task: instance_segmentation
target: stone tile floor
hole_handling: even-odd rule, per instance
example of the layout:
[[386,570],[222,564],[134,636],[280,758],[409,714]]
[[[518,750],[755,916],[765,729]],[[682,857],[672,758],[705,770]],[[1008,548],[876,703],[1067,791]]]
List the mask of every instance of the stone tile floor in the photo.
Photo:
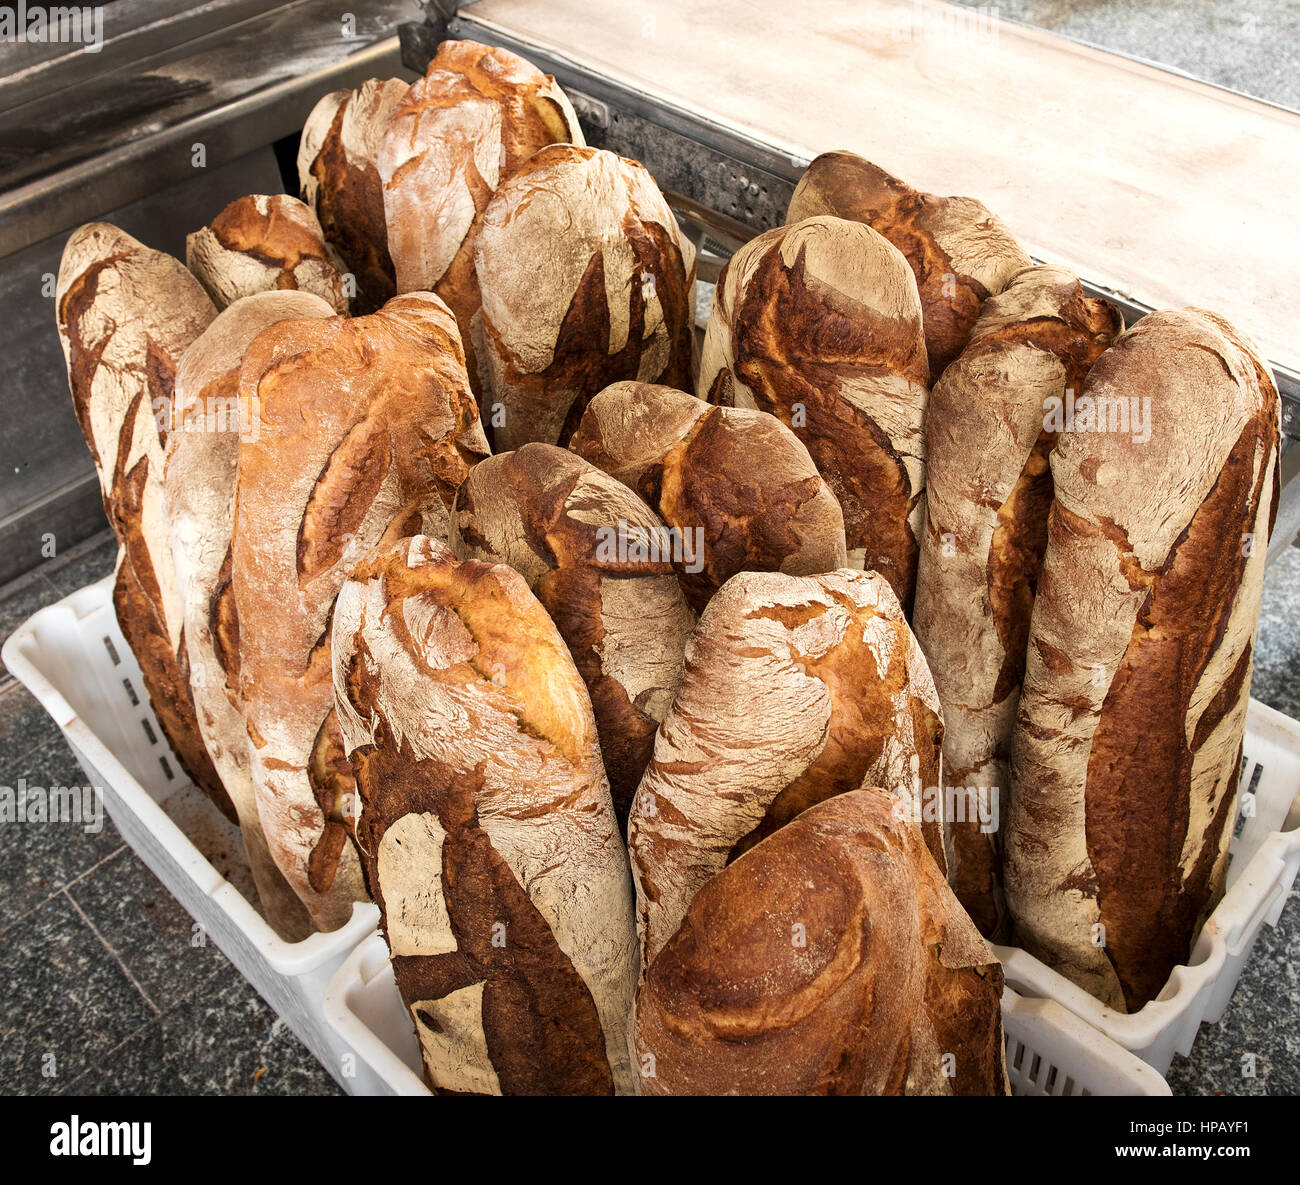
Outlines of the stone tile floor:
[[[146,1094],[151,1093],[336,1094],[334,1082],[214,945],[194,946],[191,918],[106,822],[102,833],[89,835],[72,825],[0,825],[0,1093]],[[1265,929],[1224,1020],[1202,1029],[1190,1059],[1177,1058],[1169,1076],[1176,1093],[1300,1094],[1300,909],[1292,899],[1276,929]],[[1253,688],[1256,697],[1295,717],[1300,713],[1300,553],[1293,547],[1268,571]],[[0,672],[0,784],[76,785],[83,779],[77,763],[54,723],[9,672]],[[39,608],[112,571],[113,540],[100,536],[0,592],[0,638]]]

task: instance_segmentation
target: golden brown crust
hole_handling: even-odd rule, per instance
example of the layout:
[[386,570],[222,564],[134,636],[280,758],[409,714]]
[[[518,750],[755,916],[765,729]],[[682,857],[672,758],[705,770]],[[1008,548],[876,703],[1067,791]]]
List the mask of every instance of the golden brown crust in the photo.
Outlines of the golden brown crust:
[[942,835],[932,796],[939,783],[942,727],[938,703],[925,661],[886,582],[877,574],[844,569],[820,576],[794,577],[778,573],[743,573],[732,578],[708,605],[688,643],[685,672],[674,703],[655,740],[654,756],[634,799],[629,834],[641,937],[648,962],[674,933],[694,894],[729,861],[817,801],[867,785],[886,786],[922,826],[937,862],[944,862]]
[[419,536],[375,551],[360,563],[340,594],[334,627],[335,689],[340,728],[356,771],[362,806],[358,835],[400,988],[421,1042],[427,1082],[438,1091],[517,1094],[608,1094],[633,1090],[625,1038],[637,961],[626,863],[601,766],[590,702],[560,635],[519,574],[503,565],[456,561],[447,547]]
[[348,304],[337,268],[330,258],[319,222],[313,212],[302,202],[287,194],[245,196],[229,203],[209,225],[187,236],[187,265],[208,291],[218,309],[224,309],[240,298],[264,291],[302,291],[322,297],[336,313],[348,313]]
[[376,160],[387,120],[409,87],[403,79],[369,80],[356,90],[335,91],[321,99],[304,125],[297,163],[302,197],[318,218],[326,240],[339,255],[343,268],[354,276],[356,288],[354,306],[356,313],[371,313],[395,294],[394,269],[389,255],[382,185]]
[[924,484],[923,421],[927,396],[927,364],[915,281],[902,255],[870,227],[834,217],[819,217],[764,233],[735,254],[719,280],[704,346],[698,391],[711,402],[768,411],[794,430],[842,507],[850,563],[883,573],[908,612],[911,608]]
[[772,415],[751,409],[712,407],[691,395],[662,386],[624,381],[611,385],[590,402],[569,445],[572,450],[638,491],[685,543],[680,558],[673,561],[683,587],[697,613],[730,577],[741,571],[782,571],[794,576],[829,572],[846,564],[843,519],[838,503],[797,436]]
[[879,789],[861,789],[816,805],[714,877],[697,893],[680,927],[651,965],[637,993],[633,1046],[645,1094],[1008,1095],[1003,1059],[1000,1005],[1002,969],[956,901],[913,824],[896,820],[892,799]]
[[174,258],[149,249],[113,225],[93,222],[76,230],[65,245],[56,291],[58,325],[75,411],[98,472],[105,510],[121,548],[113,600],[123,634],[137,659],[153,710],[185,773],[233,820],[236,813],[204,746],[189,685],[182,610],[163,507],[163,454],[172,407],[175,371],[183,352],[217,314],[198,282]]
[[631,800],[650,756],[656,729],[664,717],[680,682],[685,640],[695,622],[666,557],[654,552],[619,547],[619,539],[634,545],[639,538],[659,538],[665,525],[630,489],[567,450],[537,443],[480,462],[460,489],[448,538],[457,557],[505,563],[519,571],[555,622],[591,695],[619,827],[625,827]]
[[370,317],[283,321],[262,333],[247,350],[241,374],[241,399],[257,410],[256,430],[241,439],[232,580],[239,624],[239,677],[253,743],[252,763],[262,820],[276,861],[322,930],[342,926],[362,891],[359,864],[344,831],[345,809],[334,776],[313,783],[308,769],[331,704],[329,625],[334,599],[351,565],[386,535],[396,538],[425,529],[442,535],[456,490],[486,447],[466,375],[455,322],[446,306],[430,293],[399,296]]
[[483,213],[495,190],[538,150],[551,143],[585,143],[575,113],[556,81],[510,51],[467,41],[442,41],[423,78],[413,84],[389,119],[378,161],[383,187],[389,248],[394,264],[398,291],[429,290],[436,292],[455,313],[465,346],[472,385],[479,394],[479,375],[471,342],[470,324],[481,303],[474,267],[474,249]]
[[827,214],[869,224],[903,252],[916,277],[923,313],[931,382],[935,381],[966,344],[985,298],[1000,292],[1013,275],[1033,262],[1002,223],[977,200],[963,197],[942,197],[921,193],[853,152],[837,151],[819,155],[804,173],[791,200],[786,222],[792,224],[812,216]]
[[551,145],[537,153],[500,186],[483,214],[474,257],[483,306],[475,322],[475,348],[483,374],[485,411],[496,451],[506,451],[531,441],[566,444],[591,397],[613,382],[630,378],[689,390],[693,385],[695,252],[646,169],[609,152],[569,145]]
[[1094,400],[1150,398],[1150,439],[1114,431],[1063,434],[1051,458],[1056,496],[1031,624],[1025,679],[1013,739],[1013,794],[1006,838],[1006,884],[1018,941],[1115,1008],[1134,1011],[1157,994],[1175,965],[1186,960],[1201,922],[1222,891],[1249,687],[1249,671],[1277,470],[1279,400],[1270,375],[1252,346],[1214,314],[1188,309],[1151,314],[1118,340],[1094,365],[1083,392]]
[[933,672],[945,719],[944,754],[945,781],[955,792],[971,787],[983,788],[990,810],[981,820],[969,795],[962,797],[963,816],[948,821],[949,882],[984,934],[1002,941],[1005,918],[994,808],[1009,797],[1010,736],[1024,668],[1026,642],[1053,491],[1047,459],[1058,433],[1048,425],[1051,402],[1080,392],[1088,369],[1123,326],[1118,314],[1107,302],[1088,299],[1074,276],[1062,267],[1030,267],[1019,273],[1002,293],[986,301],[967,347],[932,390],[927,417],[927,519],[922,542],[913,625]]

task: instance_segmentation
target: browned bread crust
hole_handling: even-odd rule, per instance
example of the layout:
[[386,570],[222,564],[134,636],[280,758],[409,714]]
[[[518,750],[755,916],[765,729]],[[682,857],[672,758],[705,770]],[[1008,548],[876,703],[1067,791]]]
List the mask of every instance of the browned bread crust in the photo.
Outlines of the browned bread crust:
[[398,537],[424,529],[443,537],[455,491],[486,450],[453,316],[443,303],[429,292],[398,296],[370,317],[282,321],[263,332],[246,350],[240,382],[241,401],[255,409],[256,423],[240,442],[231,580],[238,619],[239,675],[252,749],[252,769],[262,819],[273,856],[321,929],[335,929],[349,918],[352,900],[364,897],[359,864],[348,838],[348,770],[332,728],[329,623],[336,594],[352,565],[385,536]]
[[1000,1005],[1003,977],[1000,966],[950,891],[915,825],[896,819],[893,800],[882,790],[862,788],[815,805],[711,879],[695,897],[675,934],[652,963],[637,992],[632,1048],[644,1094],[837,1095],[1009,1095],[1004,1065]]
[[474,248],[483,212],[496,189],[539,149],[551,143],[584,144],[580,125],[566,96],[553,79],[510,51],[469,41],[442,41],[423,78],[414,83],[391,115],[377,161],[383,184],[389,250],[394,263],[397,291],[432,290],[445,300],[457,318],[466,348],[469,372],[476,394],[481,390],[469,329],[481,302],[474,266]]
[[684,541],[674,565],[692,605],[698,612],[730,577],[741,571],[782,571],[795,576],[828,572],[846,565],[843,516],[838,503],[797,436],[772,415],[749,408],[712,407],[691,395],[667,387],[625,381],[606,388],[587,406],[569,448],[637,491]]
[[954,792],[978,786],[989,796],[986,824],[966,796],[960,800],[962,817],[948,820],[948,875],[959,899],[985,935],[1001,941],[1004,917],[997,832],[1001,807],[1010,797],[1010,737],[1023,674],[1031,609],[1047,533],[1052,484],[1047,457],[1058,435],[1050,416],[1051,401],[1080,393],[1089,367],[1122,329],[1120,314],[1106,301],[1087,299],[1075,275],[1060,267],[1025,268],[1002,293],[986,300],[968,345],[932,390],[927,415],[927,518],[921,546],[913,627],[927,657],[944,712],[944,781]]
[[631,379],[693,389],[695,252],[647,170],[608,151],[559,144],[541,149],[499,187],[482,216],[474,257],[483,306],[475,321],[475,349],[482,372],[485,412],[496,451],[506,451],[531,441],[566,444],[589,400],[612,382]]
[[219,310],[227,307],[242,297],[270,290],[302,291],[322,297],[336,313],[347,313],[349,307],[339,272],[329,255],[320,224],[312,210],[296,198],[284,194],[243,196],[228,204],[209,225],[187,236],[187,265],[204,286]]
[[942,197],[921,193],[853,152],[835,151],[819,155],[807,168],[792,198],[786,221],[791,224],[813,216],[827,214],[866,223],[882,234],[904,254],[915,275],[922,305],[931,382],[937,378],[964,347],[985,298],[999,293],[1015,273],[1033,263],[1002,222],[981,203],[968,197]]
[[686,639],[695,622],[667,557],[636,545],[638,539],[658,539],[665,525],[633,491],[568,450],[533,442],[514,452],[491,457],[476,466],[458,493],[448,539],[457,557],[507,564],[522,574],[558,628],[590,693],[616,814],[625,828],[631,800],[650,756],[657,727],[666,714],[680,681]]
[[[777,573],[743,573],[732,578],[709,603],[687,645],[685,673],[675,701],[656,738],[653,757],[634,799],[628,843],[637,890],[638,924],[647,962],[676,931],[694,894],[728,862],[817,801],[869,784],[887,787],[917,821],[924,820],[925,791],[939,785],[942,727],[938,703],[925,661],[886,582],[877,574],[844,569],[820,576],[795,577]],[[934,815],[922,825],[939,866],[944,860],[940,821]]]
[[924,487],[923,422],[927,397],[927,364],[916,285],[904,256],[869,226],[833,217],[820,217],[762,234],[733,255],[718,282],[701,360],[698,393],[712,403],[765,410],[793,428],[842,507],[850,565],[878,571],[888,579],[907,612],[912,601]]
[[376,159],[388,118],[408,91],[408,82],[397,78],[385,80],[369,79],[359,89],[330,92],[317,103],[304,124],[297,161],[301,197],[317,216],[327,241],[340,258],[341,270],[353,274],[356,288],[355,312],[370,313],[395,294],[394,271],[388,248],[382,185]]
[[195,278],[174,258],[150,249],[109,223],[90,223],[75,231],[64,248],[56,289],[57,319],[75,411],[98,473],[106,514],[120,544],[113,601],[123,635],[138,661],[152,708],[185,773],[233,820],[235,812],[208,755],[199,728],[190,687],[182,608],[164,512],[164,449],[172,412],[174,375],[183,352],[216,316],[216,310]]
[[1025,675],[1012,744],[1012,798],[1005,836],[1006,889],[1017,941],[1114,1008],[1135,1011],[1159,993],[1175,964],[1185,962],[1201,923],[1222,892],[1236,793],[1265,553],[1278,489],[1279,396],[1259,352],[1219,316],[1186,308],[1149,314],[1099,358],[1083,391],[1095,402],[1149,398],[1149,440],[1115,429],[1119,414],[1106,412],[1113,430],[1063,433],[1051,457],[1055,496],[1031,623]]
[[626,862],[601,764],[590,702],[563,640],[519,573],[503,565],[456,561],[447,547],[424,536],[378,549],[359,564],[339,596],[333,627],[338,718],[363,800],[357,835],[392,956],[396,979],[419,1036],[428,1084],[438,1091],[497,1094],[590,1094],[633,1093],[626,1038],[638,959]]

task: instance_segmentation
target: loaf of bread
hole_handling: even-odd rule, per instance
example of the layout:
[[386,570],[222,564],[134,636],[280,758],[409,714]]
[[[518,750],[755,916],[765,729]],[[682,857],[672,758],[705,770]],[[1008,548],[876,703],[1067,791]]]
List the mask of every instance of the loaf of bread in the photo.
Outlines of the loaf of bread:
[[652,759],[633,802],[629,839],[644,960],[647,965],[676,931],[693,897],[724,865],[816,802],[864,786],[883,786],[899,799],[899,813],[920,822],[935,859],[943,866],[942,821],[932,794],[939,783],[942,728],[938,702],[926,664],[887,583],[877,574],[844,569],[818,577],[793,577],[778,573],[743,573],[732,578],[707,606],[687,644],[684,676],[671,709],[656,738]]
[[354,312],[373,312],[395,293],[394,270],[389,254],[382,185],[377,166],[379,149],[389,117],[405,96],[409,83],[399,78],[384,80],[370,79],[357,89],[335,91],[323,97],[308,116],[301,135],[297,163],[301,197],[317,216],[325,237],[339,258],[341,271],[351,274],[355,285]]
[[503,565],[456,561],[445,545],[416,536],[364,558],[339,595],[333,628],[334,680],[341,731],[356,774],[362,804],[357,836],[392,957],[395,978],[419,1036],[427,1083],[437,1091],[488,1094],[628,1094],[634,1089],[626,1037],[638,961],[627,866],[602,768],[590,700],[561,637],[520,574]]
[[1278,495],[1279,396],[1259,352],[1219,316],[1186,308],[1147,315],[1097,360],[1050,459],[1055,492],[1031,622],[1023,687],[1012,742],[1012,798],[1005,826],[1005,887],[1017,942],[1112,1007],[1135,1012],[1159,993],[1175,965],[1186,962],[1200,925],[1222,891],[1233,821],[1266,546]]
[[1010,796],[1010,741],[1024,668],[1030,615],[1047,533],[1053,486],[1047,458],[1059,433],[1051,412],[1079,394],[1090,366],[1123,328],[1120,315],[1109,302],[1087,298],[1075,276],[1064,268],[1043,266],[1021,271],[999,295],[987,299],[966,348],[932,390],[927,415],[927,519],[921,545],[913,626],[934,678],[944,716],[943,752],[949,839],[949,878],[957,896],[986,937],[1004,940],[998,844],[1001,808]]
[[501,185],[483,212],[475,249],[475,267],[483,305],[475,321],[475,348],[482,374],[485,415],[496,451],[509,451],[531,441],[566,444],[589,400],[610,383],[629,378],[690,390],[693,384],[695,252],[647,170],[610,152],[569,145],[552,145],[539,151]]
[[216,316],[216,310],[194,277],[173,257],[150,249],[109,223],[90,223],[75,231],[65,245],[56,286],[57,319],[75,411],[97,470],[106,514],[120,544],[112,599],[122,633],[138,661],[151,706],[185,773],[231,818],[235,811],[206,752],[190,688],[182,600],[176,579],[164,506],[164,451],[172,404],[175,369],[184,351]]
[[582,132],[569,101],[553,78],[509,51],[468,41],[442,41],[424,76],[412,86],[391,116],[379,154],[390,253],[394,264],[398,291],[433,290],[455,313],[466,346],[471,381],[477,391],[479,380],[470,340],[471,321],[481,304],[474,264],[474,248],[481,216],[496,188],[540,148],[553,143],[584,144]]
[[347,839],[349,773],[332,714],[329,621],[337,593],[352,565],[383,538],[425,530],[444,537],[455,492],[486,446],[466,376],[456,323],[445,305],[429,292],[396,297],[377,313],[365,317],[283,321],[262,332],[245,353],[239,391],[256,418],[240,440],[232,580],[239,625],[239,679],[247,717],[255,791],[272,855],[320,929],[335,929],[348,919],[353,901],[364,896],[358,859]]
[[696,621],[675,578],[665,525],[632,490],[567,450],[534,442],[479,463],[459,489],[448,541],[457,557],[507,564],[521,573],[558,628],[589,691],[616,814],[624,828],[633,795],[650,757],[656,730],[669,709],[681,678],[685,641]]
[[789,225],[817,215],[831,215],[869,224],[903,252],[916,277],[923,313],[931,380],[935,380],[965,346],[984,299],[1001,291],[1015,274],[1033,262],[1002,222],[977,200],[966,197],[940,197],[919,192],[851,151],[835,151],[819,155],[808,167],[795,190],[786,218]]
[[167,442],[165,481],[166,511],[182,604],[191,685],[200,730],[208,752],[235,807],[251,872],[268,921],[289,942],[313,932],[306,910],[272,859],[260,821],[250,768],[249,741],[238,690],[238,623],[231,584],[231,554],[240,430],[239,387],[240,369],[246,348],[265,328],[285,319],[330,317],[334,311],[321,297],[304,292],[269,291],[242,298],[223,311],[184,353],[176,373],[173,414]]
[[637,992],[632,1052],[644,1094],[835,1095],[1009,1095],[1004,1063],[1000,1005],[1002,968],[955,899],[913,823],[898,820],[889,796],[877,789],[861,789],[815,805],[730,865],[701,888],[672,937],[651,964]]
[[320,225],[313,211],[300,200],[285,194],[244,196],[228,204],[210,225],[187,236],[187,265],[204,286],[219,310],[227,307],[242,297],[270,290],[296,290],[322,297],[336,313],[347,313],[349,307],[339,272],[329,255]]
[[869,226],[832,217],[819,217],[759,235],[734,255],[719,278],[703,349],[698,392],[712,403],[765,410],[793,428],[842,506],[850,565],[881,572],[891,584],[906,612],[911,609],[924,489],[924,418],[927,395],[927,363],[916,283],[901,253]]
[[667,387],[626,381],[610,385],[589,404],[569,444],[572,450],[637,491],[674,531],[674,566],[693,606],[698,612],[730,577],[741,571],[781,571],[793,575],[813,575],[846,566],[844,515],[798,436],[773,416],[750,408],[712,407],[693,396]]

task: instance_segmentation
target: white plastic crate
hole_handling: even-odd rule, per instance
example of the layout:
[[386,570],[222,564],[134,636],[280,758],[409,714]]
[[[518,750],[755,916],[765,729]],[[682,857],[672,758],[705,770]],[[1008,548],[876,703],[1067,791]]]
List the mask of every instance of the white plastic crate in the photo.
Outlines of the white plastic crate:
[[321,1011],[325,986],[346,957],[378,924],[378,909],[358,902],[347,925],[332,933],[317,933],[295,944],[280,939],[258,911],[238,831],[182,773],[150,708],[138,665],[120,633],[111,601],[112,576],[34,614],[3,645],[3,662],[30,691],[57,723],[123,837],[262,996],[343,1087],[352,1093],[374,1093],[381,1084],[364,1068],[350,1075],[344,1072],[346,1049]]
[[1189,1054],[1201,1024],[1221,1019],[1263,924],[1275,925],[1288,898],[1300,864],[1300,723],[1253,699],[1247,717],[1243,771],[1225,895],[1202,929],[1187,965],[1176,967],[1159,996],[1133,1015],[1113,1010],[1027,952],[1012,947],[994,947],[1005,968],[1008,983],[1023,995],[1054,1000],[1164,1075],[1175,1053]]
[[[1008,988],[1003,998],[1007,1072],[1015,1095],[1170,1095],[1169,1086],[1155,1070],[1102,1036],[1050,999],[1024,999]],[[381,1082],[380,1093],[391,1095],[429,1095],[422,1078],[419,1048],[411,1019],[400,998],[383,938],[376,932],[352,952],[326,988],[325,1015],[355,1056],[351,1064],[368,1067]]]

